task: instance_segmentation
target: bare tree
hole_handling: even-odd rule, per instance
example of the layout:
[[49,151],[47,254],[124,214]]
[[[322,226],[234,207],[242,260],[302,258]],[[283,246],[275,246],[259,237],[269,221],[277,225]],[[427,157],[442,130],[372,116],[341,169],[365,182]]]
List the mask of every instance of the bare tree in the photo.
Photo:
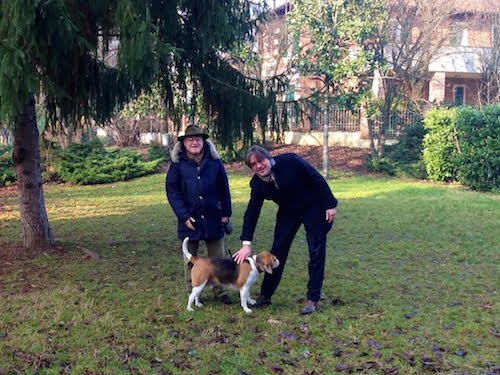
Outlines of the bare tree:
[[[450,25],[456,12],[453,2],[445,0],[421,0],[417,1],[397,0],[386,0],[387,19],[379,31],[379,37],[374,44],[374,63],[379,83],[381,99],[375,100],[370,104],[377,109],[369,111],[381,117],[381,122],[375,130],[375,122],[373,117],[369,119],[369,132],[372,143],[372,155],[383,156],[385,142],[391,114],[403,107],[421,110],[426,101],[423,93],[430,79],[429,64],[443,54],[443,48],[450,39]],[[459,28],[455,27],[451,33],[459,33]],[[374,144],[374,136],[377,141],[376,151]]]
[[480,58],[481,74],[480,99],[480,103],[485,104],[500,103],[500,12],[497,13],[489,13],[480,17],[479,21],[491,25],[491,44],[490,48],[482,48],[479,58]]

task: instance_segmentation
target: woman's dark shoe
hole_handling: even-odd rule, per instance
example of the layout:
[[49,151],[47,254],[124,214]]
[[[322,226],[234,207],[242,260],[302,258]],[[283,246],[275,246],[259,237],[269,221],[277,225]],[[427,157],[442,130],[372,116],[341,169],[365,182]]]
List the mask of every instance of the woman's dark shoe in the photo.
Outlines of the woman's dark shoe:
[[261,307],[268,306],[272,304],[271,298],[261,295],[260,294],[256,301],[256,303],[252,306],[255,307]]
[[232,301],[230,297],[226,294],[225,295],[218,297],[218,300],[222,302],[223,304],[230,305],[232,304]]

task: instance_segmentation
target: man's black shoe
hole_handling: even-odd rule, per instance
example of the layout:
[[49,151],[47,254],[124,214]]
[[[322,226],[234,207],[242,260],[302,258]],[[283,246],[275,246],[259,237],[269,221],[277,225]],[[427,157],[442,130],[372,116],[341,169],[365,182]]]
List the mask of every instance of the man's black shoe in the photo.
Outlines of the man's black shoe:
[[317,309],[316,304],[317,306],[317,302],[315,301],[308,300],[305,304],[300,310],[301,314],[305,315],[310,314],[316,311]]
[[253,305],[253,307],[261,307],[268,306],[272,304],[271,298],[261,295],[260,294],[256,301],[256,304]]

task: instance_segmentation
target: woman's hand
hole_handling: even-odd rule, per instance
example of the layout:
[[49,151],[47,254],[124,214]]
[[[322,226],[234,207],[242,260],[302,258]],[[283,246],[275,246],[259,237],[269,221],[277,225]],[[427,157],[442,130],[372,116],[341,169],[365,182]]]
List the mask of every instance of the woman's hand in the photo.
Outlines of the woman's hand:
[[189,217],[185,222],[186,228],[187,226],[190,230],[194,231],[195,229],[193,225],[194,222],[195,224],[195,219],[191,217]]

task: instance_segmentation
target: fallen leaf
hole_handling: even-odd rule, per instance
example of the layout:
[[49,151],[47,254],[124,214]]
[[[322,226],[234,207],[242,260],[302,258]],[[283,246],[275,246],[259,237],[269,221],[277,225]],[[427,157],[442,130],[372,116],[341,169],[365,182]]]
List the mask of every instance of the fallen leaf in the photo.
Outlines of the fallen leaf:
[[291,360],[287,359],[282,359],[282,363],[289,366],[295,367],[297,366],[296,363]]
[[354,371],[352,366],[344,364],[337,364],[336,366],[336,370],[340,372],[352,373]]
[[285,331],[281,333],[281,337],[287,340],[296,340],[297,336],[295,333],[291,332],[289,332]]
[[410,366],[414,366],[415,364],[415,357],[413,353],[409,352],[405,352],[403,356],[403,357]]
[[331,304],[335,306],[342,306],[346,304],[341,300],[339,298],[335,298],[331,300]]
[[179,369],[183,370],[187,369],[191,369],[191,366],[187,363],[176,361],[174,361],[173,364],[173,366]]
[[386,375],[398,375],[398,370],[396,368],[392,367],[393,368],[384,368],[383,370],[383,374]]
[[271,318],[270,317],[267,321],[268,323],[273,324],[281,324],[281,321],[276,320]]
[[491,331],[492,334],[496,337],[500,337],[500,331],[498,327],[493,327]]
[[438,372],[438,373],[442,371],[443,369],[442,365],[431,358],[425,357],[421,357],[422,363],[422,369],[425,371]]
[[362,367],[366,370],[375,370],[380,368],[378,367],[380,367],[378,363],[374,361],[370,361],[363,363]]
[[415,310],[414,310],[408,313],[405,313],[404,316],[406,319],[410,319],[414,317],[414,316],[418,314],[418,309],[417,309]]
[[378,342],[374,340],[370,339],[369,338],[368,342],[367,342],[370,347],[376,349],[380,349],[382,347],[381,343]]
[[281,373],[285,370],[284,369],[277,365],[273,365],[268,368],[273,372],[277,373]]
[[336,357],[341,357],[343,353],[341,349],[339,348],[335,348],[334,350],[333,348],[332,355]]

